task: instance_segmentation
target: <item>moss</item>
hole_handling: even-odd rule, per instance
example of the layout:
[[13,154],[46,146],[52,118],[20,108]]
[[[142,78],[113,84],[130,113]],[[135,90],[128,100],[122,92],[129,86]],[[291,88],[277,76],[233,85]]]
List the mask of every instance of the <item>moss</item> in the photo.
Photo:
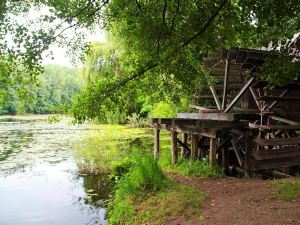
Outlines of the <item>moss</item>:
[[288,201],[291,201],[297,198],[300,198],[300,179],[298,178],[294,178],[296,179],[292,179],[280,180],[272,182],[271,186],[275,187],[276,191],[275,193],[271,193],[270,196],[271,199],[276,199]]

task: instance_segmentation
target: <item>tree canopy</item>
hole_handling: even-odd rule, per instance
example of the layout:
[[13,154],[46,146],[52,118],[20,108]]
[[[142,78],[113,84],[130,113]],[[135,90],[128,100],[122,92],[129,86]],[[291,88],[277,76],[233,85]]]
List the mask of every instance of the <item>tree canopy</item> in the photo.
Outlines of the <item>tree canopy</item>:
[[[142,94],[145,104],[147,98],[170,100],[176,104],[180,102],[179,97],[188,96],[199,79],[207,81],[207,75],[202,67],[202,59],[208,52],[221,48],[235,46],[258,48],[272,45],[273,49],[281,48],[281,52],[288,56],[288,48],[294,34],[298,32],[300,27],[300,6],[297,0],[278,1],[266,0],[191,0],[187,1],[179,0],[159,0],[155,1],[141,0],[68,0],[64,1],[48,0],[6,0],[0,4],[1,19],[0,26],[1,78],[7,76],[9,68],[13,68],[15,63],[21,62],[22,69],[30,71],[40,71],[41,53],[48,49],[50,44],[56,42],[62,44],[69,43],[68,45],[83,52],[88,49],[96,48],[92,45],[87,49],[81,28],[91,29],[98,27],[104,29],[109,33],[111,45],[106,53],[102,52],[103,59],[109,55],[111,59],[115,59],[109,70],[96,79],[83,92],[82,97],[78,99],[78,108],[74,111],[78,119],[95,118],[104,107],[114,107],[122,102],[120,109],[124,109],[128,112],[132,111],[135,106],[125,106]],[[34,31],[12,19],[14,15],[27,15],[33,7],[40,10],[39,16],[32,24]],[[271,71],[264,75],[268,80],[277,83],[287,82],[298,78],[300,72],[280,77],[281,72],[275,65],[272,69],[280,72]],[[282,61],[289,65],[284,68],[295,70],[299,68],[299,63],[290,65],[286,57],[282,57]],[[5,38],[8,32],[16,44],[10,47]],[[75,33],[75,38],[69,38],[67,34],[68,29]],[[28,72],[25,81],[36,76]],[[88,59],[95,65],[95,60],[91,54]],[[96,62],[108,66],[107,61]]]

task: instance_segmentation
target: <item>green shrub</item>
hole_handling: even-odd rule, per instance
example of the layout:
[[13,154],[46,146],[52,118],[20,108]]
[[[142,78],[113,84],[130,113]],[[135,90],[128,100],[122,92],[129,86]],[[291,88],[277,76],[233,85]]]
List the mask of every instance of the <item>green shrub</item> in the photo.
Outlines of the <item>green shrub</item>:
[[144,118],[139,115],[135,113],[131,114],[133,115],[127,117],[127,125],[132,128],[136,128],[141,127],[141,128],[145,127],[149,127],[150,126],[149,122],[147,118]]
[[130,157],[125,157],[125,158],[120,161],[119,161],[112,163],[112,169],[110,174],[110,178],[116,181],[116,182],[118,181],[129,172],[130,169],[133,165],[134,164],[134,160],[129,158]]
[[118,182],[116,186],[114,198],[112,202],[113,208],[110,214],[110,224],[122,224],[122,218],[128,217],[134,213],[132,206],[129,202],[129,198],[136,196],[146,196],[152,194],[161,190],[169,186],[170,181],[164,174],[161,168],[158,164],[156,160],[154,160],[152,155],[147,155],[143,156],[139,155],[134,157],[134,163],[127,174]]
[[154,105],[150,113],[150,117],[153,118],[171,118],[176,116],[177,110],[176,111],[177,107],[174,104],[165,102],[159,102],[158,104]]

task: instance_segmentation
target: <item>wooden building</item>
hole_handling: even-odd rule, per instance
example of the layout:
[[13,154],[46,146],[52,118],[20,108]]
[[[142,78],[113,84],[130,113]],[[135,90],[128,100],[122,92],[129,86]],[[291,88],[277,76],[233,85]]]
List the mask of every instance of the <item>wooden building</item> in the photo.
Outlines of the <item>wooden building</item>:
[[[152,124],[154,131],[154,153],[157,158],[159,154],[159,131],[163,129],[170,131],[171,135],[171,154],[174,165],[178,162],[178,147],[181,146],[181,158],[189,157],[193,160],[208,156],[212,165],[218,163],[227,174],[230,167],[236,167],[247,172],[300,166],[300,138],[297,132],[300,128],[300,83],[292,83],[269,90],[265,87],[269,84],[265,81],[257,79],[255,75],[262,67],[270,52],[266,51],[238,48],[230,48],[207,56],[204,60],[205,65],[210,75],[215,78],[214,85],[206,86],[201,86],[198,93],[191,97],[195,99],[196,103],[189,106],[199,112],[191,113],[178,113],[176,118],[152,118]],[[209,106],[200,105],[204,101],[212,104]],[[181,140],[177,137],[181,132]]]

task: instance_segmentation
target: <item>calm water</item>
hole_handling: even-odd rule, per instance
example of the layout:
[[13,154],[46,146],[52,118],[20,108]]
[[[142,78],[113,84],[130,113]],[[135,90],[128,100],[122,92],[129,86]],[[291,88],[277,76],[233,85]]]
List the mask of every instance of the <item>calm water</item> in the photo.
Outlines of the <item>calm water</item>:
[[72,156],[72,146],[79,144],[82,137],[90,132],[95,132],[87,126],[81,126],[69,125],[65,123],[48,124],[47,122],[39,121],[30,122],[22,121],[0,121],[0,225],[75,225],[98,224],[107,224],[105,217],[106,212],[103,201],[109,197],[109,185],[107,180],[98,176],[79,176],[76,164]]

